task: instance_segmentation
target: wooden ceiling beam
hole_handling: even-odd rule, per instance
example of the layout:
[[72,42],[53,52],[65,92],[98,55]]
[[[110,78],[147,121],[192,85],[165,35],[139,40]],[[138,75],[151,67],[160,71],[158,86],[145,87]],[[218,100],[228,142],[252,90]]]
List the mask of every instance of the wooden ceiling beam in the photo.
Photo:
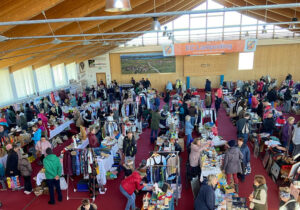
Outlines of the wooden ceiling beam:
[[[41,13],[41,11],[45,11],[51,8],[64,1],[65,0],[43,0],[45,1],[37,0],[4,0],[0,1],[0,22],[15,21],[27,20]],[[0,33],[2,33],[14,27],[13,25],[11,26],[0,26]]]
[[[172,4],[166,5],[166,7],[162,6],[157,8],[157,11],[163,11],[163,9],[168,8],[173,8],[174,5],[178,5],[175,3],[179,1],[177,0],[178,1],[173,0]],[[34,65],[35,63],[41,61],[42,63],[44,58],[46,57],[47,60],[50,56],[43,56],[41,57],[37,57],[31,60],[31,61]],[[21,68],[19,67],[24,65],[24,68],[28,63],[29,62],[24,62],[23,65],[17,64],[12,66],[12,69]],[[123,26],[127,26],[124,28],[121,29],[125,29],[123,31],[127,28],[128,28],[132,25],[128,24],[122,24],[121,27]],[[89,46],[79,46],[74,49],[80,49],[80,50],[85,48],[86,47],[88,48]],[[96,33],[99,31],[96,31],[98,29],[93,29],[94,31],[90,31],[90,30],[86,33]],[[63,43],[59,45],[61,46],[65,46],[70,43]],[[186,3],[186,0],[180,0],[179,2],[183,3],[182,4]],[[67,49],[66,47],[66,50],[74,50],[73,47],[74,46],[70,46],[71,49]],[[135,24],[136,22],[136,20],[132,20],[132,24]],[[122,31],[117,29],[119,28],[117,28],[116,27],[114,31]],[[86,39],[90,39],[93,37],[86,37]],[[139,20],[137,21],[143,21],[143,19]],[[151,8],[150,11],[152,11]],[[75,39],[77,38],[72,38]],[[63,53],[65,53],[64,51]],[[198,1],[199,3],[199,0]],[[169,6],[171,7],[168,7]],[[83,51],[84,53],[84,50]],[[52,56],[53,57],[53,54]]]
[[[268,0],[268,2],[272,2],[277,4],[281,4],[296,3],[300,3],[299,0],[298,1],[296,0]],[[296,11],[300,12],[300,8],[291,8],[292,10],[296,10]]]
[[[66,0],[54,7],[46,11],[45,12],[47,19],[60,18],[67,18],[72,17],[85,16],[96,10],[97,10],[105,6],[105,0],[98,1],[100,0]],[[32,24],[30,25],[20,25],[13,28],[3,33],[2,35],[8,37],[34,36],[40,35],[51,34],[51,31],[48,24]],[[10,40],[0,43],[0,48],[4,51],[14,49],[20,47],[26,46],[26,44],[32,42],[32,40]],[[51,26],[54,31],[58,30],[60,28],[69,24],[69,22],[64,22],[60,23],[52,23]],[[44,19],[44,15],[40,14],[31,19]],[[49,39],[45,41],[48,42],[53,39]]]
[[[97,49],[94,49],[94,52],[90,53],[89,56],[83,56],[78,58],[77,57],[75,61],[78,62],[86,60],[94,57],[97,56],[101,55]],[[168,17],[166,18],[159,18],[159,20],[161,24],[162,25],[172,21],[179,17]],[[143,26],[139,28],[139,31],[143,31],[148,30],[151,25],[152,22],[151,21],[146,24],[145,22]],[[192,4],[187,7],[182,8],[182,10],[186,10],[184,9],[190,10],[199,5],[199,2],[195,3],[194,1],[194,4]],[[131,38],[133,39],[139,36],[139,33],[138,35],[134,34],[135,35],[126,35],[121,37],[127,38]],[[108,52],[103,52],[102,54],[109,52],[107,51]],[[114,48],[116,48],[115,46]]]
[[[73,43],[62,43],[58,45],[54,45],[50,43],[50,44],[22,50],[15,52],[9,53],[4,56],[9,57],[13,57],[13,56],[25,54],[53,48],[62,47],[70,45],[72,47]],[[134,14],[135,12],[140,13],[145,13],[149,11],[149,7],[154,3],[147,0],[136,0],[132,5],[133,9],[136,5],[136,9],[128,13],[122,13],[125,14]],[[76,34],[80,33],[80,29],[77,23],[72,23],[56,31],[55,30],[55,34]],[[92,28],[95,32],[92,33],[99,33],[98,26],[99,22],[92,21],[90,22],[83,22],[79,24],[83,32],[88,33]],[[104,11],[104,7],[96,12],[92,13],[91,16],[98,16],[113,15]],[[33,45],[37,45],[49,42],[53,39],[38,39],[30,43]],[[17,62],[21,61],[25,57],[19,58],[8,61],[12,65]],[[171,0],[158,0],[156,4],[157,6],[161,6],[164,2],[168,2]],[[75,38],[61,38],[61,40],[78,40],[84,38]],[[118,26],[120,23],[115,24],[113,20],[109,22],[111,26]],[[4,62],[0,62],[0,68],[7,64]],[[123,23],[130,21],[131,20],[124,20]],[[105,23],[105,20],[100,22]],[[87,36],[86,39],[90,39]]]
[[[175,1],[171,2],[164,6],[157,8],[157,12],[180,10],[187,8],[191,8],[191,6],[198,5],[200,4],[199,0],[195,0],[187,2],[187,0],[183,1],[184,0],[179,1],[177,0],[175,4]],[[133,20],[129,23],[127,24],[123,24],[119,27],[117,28],[115,28],[114,32],[129,31],[136,31],[141,27],[145,26],[145,24],[149,22],[150,24],[152,23],[152,19],[150,18],[147,19]],[[76,52],[77,51],[85,52],[86,49],[91,48],[91,45],[88,46],[74,47],[68,51],[72,51],[71,54]],[[120,37],[120,36],[107,36],[104,38],[113,38]],[[98,38],[96,37],[89,37],[90,39],[94,38]],[[62,54],[66,54],[69,52],[65,52]],[[168,8],[168,10],[164,10],[167,8]],[[149,29],[148,27],[147,31]],[[89,32],[92,33],[94,32]]]

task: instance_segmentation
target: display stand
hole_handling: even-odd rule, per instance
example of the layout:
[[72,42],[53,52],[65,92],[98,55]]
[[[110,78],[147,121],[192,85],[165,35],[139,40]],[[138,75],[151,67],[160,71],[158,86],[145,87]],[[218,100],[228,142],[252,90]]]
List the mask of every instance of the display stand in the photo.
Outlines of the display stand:
[[[150,152],[151,156],[153,153],[164,154],[176,154],[177,160],[177,165],[175,167],[176,169],[176,188],[177,196],[174,192],[173,195],[175,194],[176,196],[176,206],[178,206],[179,192],[179,183],[180,169],[180,165],[179,152],[177,151],[154,151]],[[153,166],[161,168],[164,167],[173,167],[175,166],[166,165],[155,165]],[[151,177],[153,176],[152,172],[154,171],[150,170]],[[147,168],[150,168],[150,166],[147,166]]]
[[[70,175],[67,175],[67,187],[68,185],[67,192],[67,200],[72,199],[85,199],[85,197],[70,197],[69,194],[69,187],[70,179],[72,180],[70,181],[73,181],[72,178],[70,178]],[[96,179],[94,176],[93,181],[93,194],[92,199],[94,203],[95,200],[95,183],[96,185],[95,180]],[[72,150],[83,150],[85,149],[72,148],[74,149],[69,149]],[[76,192],[77,192],[77,190],[73,184],[73,191]],[[94,156],[93,154],[93,162],[95,161]]]

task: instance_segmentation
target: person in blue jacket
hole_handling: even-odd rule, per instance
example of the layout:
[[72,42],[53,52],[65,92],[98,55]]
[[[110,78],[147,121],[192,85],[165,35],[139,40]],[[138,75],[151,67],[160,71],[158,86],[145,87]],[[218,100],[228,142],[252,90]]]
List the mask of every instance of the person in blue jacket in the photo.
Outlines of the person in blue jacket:
[[33,134],[32,141],[33,139],[35,146],[37,142],[40,141],[42,133],[42,131],[36,124],[32,127],[33,133]]
[[215,192],[214,190],[218,182],[217,176],[212,174],[207,176],[207,181],[208,182],[204,181],[200,188],[199,192],[194,202],[194,209],[197,210],[214,210],[215,208]]
[[187,148],[193,140],[192,136],[192,132],[194,128],[194,127],[191,123],[191,117],[188,115],[187,114],[185,121],[186,119],[185,124],[185,134],[187,137]]
[[244,171],[240,174],[239,175],[241,179],[241,180],[243,183],[245,179],[245,175],[251,171],[249,171],[250,161],[250,151],[246,143],[244,143],[244,139],[243,138],[239,138],[238,141],[238,147],[239,147],[242,154],[243,154],[242,165],[242,171]]

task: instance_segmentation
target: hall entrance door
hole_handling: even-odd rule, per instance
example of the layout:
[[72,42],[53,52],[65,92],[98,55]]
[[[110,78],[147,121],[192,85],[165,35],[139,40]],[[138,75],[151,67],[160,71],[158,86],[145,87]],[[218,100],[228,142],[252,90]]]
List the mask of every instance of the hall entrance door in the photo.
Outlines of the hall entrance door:
[[97,84],[99,84],[101,80],[103,81],[105,85],[107,84],[106,81],[106,73],[96,73]]

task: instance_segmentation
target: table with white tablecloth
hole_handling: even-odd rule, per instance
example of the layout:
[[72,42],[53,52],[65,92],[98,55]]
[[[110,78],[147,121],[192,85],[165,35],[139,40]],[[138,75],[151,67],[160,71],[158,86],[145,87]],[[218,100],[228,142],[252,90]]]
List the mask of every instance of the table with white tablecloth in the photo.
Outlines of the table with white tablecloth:
[[57,127],[53,130],[50,130],[50,135],[49,139],[51,139],[63,131],[67,128],[73,123],[75,122],[72,120],[68,120],[70,121],[65,122]]
[[99,184],[104,185],[105,185],[107,180],[106,179],[106,174],[112,167],[114,163],[114,156],[118,150],[118,146],[116,143],[111,149],[111,153],[108,157],[103,159],[99,157],[97,157],[97,161],[99,168],[99,174],[97,176],[97,180]]

